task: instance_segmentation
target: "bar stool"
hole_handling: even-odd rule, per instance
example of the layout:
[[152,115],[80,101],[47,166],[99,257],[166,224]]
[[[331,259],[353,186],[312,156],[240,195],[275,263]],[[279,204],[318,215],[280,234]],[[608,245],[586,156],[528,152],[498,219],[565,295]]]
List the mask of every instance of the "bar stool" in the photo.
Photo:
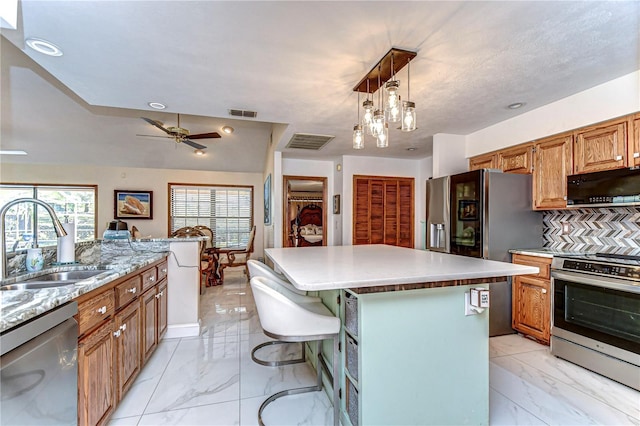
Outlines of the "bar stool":
[[247,265],[249,269],[250,278],[257,276],[267,277],[268,278],[287,288],[289,290],[300,295],[305,295],[308,293],[304,290],[300,290],[295,287],[288,281],[286,277],[276,272],[271,268],[265,264],[257,260],[251,259],[247,261]]
[[[317,380],[314,386],[285,390],[268,397],[261,405],[258,412],[259,425],[264,426],[262,419],[262,412],[270,403],[284,396],[318,391],[322,391],[322,368],[332,377],[333,389],[334,425],[339,425],[339,374],[338,370],[339,356],[338,346],[339,340],[340,320],[331,313],[328,308],[320,302],[297,303],[282,292],[275,289],[267,284],[268,279],[261,277],[254,277],[250,281],[261,325],[265,334],[282,342],[304,342],[317,341],[317,347],[316,352],[318,357],[316,365],[317,375]],[[333,372],[330,374],[322,354],[322,342],[326,339],[333,339]]]
[[[307,296],[305,291],[296,289],[283,275],[277,273],[272,269],[260,261],[249,259],[247,263],[250,278],[259,277],[263,277],[268,279],[264,283],[288,297],[297,303],[308,303],[321,302],[320,298]],[[274,367],[306,362],[306,342],[301,342],[301,357],[292,360],[274,361],[267,361],[260,359],[255,355],[257,351],[265,347],[280,344],[288,344],[291,342],[275,341],[262,342],[251,350],[251,357],[253,361],[261,365]]]

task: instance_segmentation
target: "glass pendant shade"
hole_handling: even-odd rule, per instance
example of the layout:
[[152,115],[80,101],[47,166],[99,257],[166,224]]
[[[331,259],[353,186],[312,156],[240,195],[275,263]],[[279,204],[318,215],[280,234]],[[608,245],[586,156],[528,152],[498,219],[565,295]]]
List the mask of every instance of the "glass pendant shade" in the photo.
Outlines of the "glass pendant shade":
[[389,144],[388,138],[389,134],[388,133],[388,123],[384,123],[382,127],[382,129],[377,136],[377,147],[380,148],[384,148],[388,147],[388,142]]
[[386,117],[387,122],[396,123],[400,121],[401,119],[402,111],[400,101],[400,96],[398,96],[398,102],[392,107],[385,111]]
[[372,128],[374,109],[374,105],[373,101],[369,100],[365,100],[362,105],[363,105],[364,113],[362,123],[362,127],[366,129],[367,133],[371,135],[372,133]]
[[387,93],[387,96],[385,104],[385,111],[389,112],[388,111],[399,106],[399,96],[398,92],[400,84],[400,82],[396,80],[391,80],[393,81],[388,81],[385,85],[385,89]]
[[382,132],[384,128],[385,120],[384,112],[381,110],[376,110],[374,113],[373,120],[373,124],[371,128],[372,134],[375,138],[376,137],[378,136],[380,132]]
[[415,103],[410,101],[402,101],[402,125],[401,130],[404,132],[408,132],[416,130],[416,122]]
[[353,149],[363,149],[364,147],[364,134],[362,126],[363,125],[357,124],[354,126],[353,133]]

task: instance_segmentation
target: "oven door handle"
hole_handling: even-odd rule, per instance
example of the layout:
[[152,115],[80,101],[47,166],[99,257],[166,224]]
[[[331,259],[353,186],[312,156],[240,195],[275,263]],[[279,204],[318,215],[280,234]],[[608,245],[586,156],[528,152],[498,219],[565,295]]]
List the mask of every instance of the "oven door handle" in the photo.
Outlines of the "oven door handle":
[[551,274],[552,278],[560,279],[580,284],[585,284],[627,292],[640,294],[640,285],[630,284],[626,281],[613,278],[603,277],[599,277],[595,278],[587,275],[561,271],[552,271]]

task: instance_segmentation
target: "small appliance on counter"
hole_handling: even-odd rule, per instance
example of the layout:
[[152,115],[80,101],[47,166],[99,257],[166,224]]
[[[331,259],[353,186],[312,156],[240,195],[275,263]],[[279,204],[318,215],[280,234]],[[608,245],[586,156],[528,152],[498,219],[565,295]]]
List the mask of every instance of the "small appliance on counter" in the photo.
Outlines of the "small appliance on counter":
[[130,239],[131,235],[128,229],[127,223],[119,220],[114,220],[109,223],[107,228],[103,234],[103,239],[108,240],[115,240]]

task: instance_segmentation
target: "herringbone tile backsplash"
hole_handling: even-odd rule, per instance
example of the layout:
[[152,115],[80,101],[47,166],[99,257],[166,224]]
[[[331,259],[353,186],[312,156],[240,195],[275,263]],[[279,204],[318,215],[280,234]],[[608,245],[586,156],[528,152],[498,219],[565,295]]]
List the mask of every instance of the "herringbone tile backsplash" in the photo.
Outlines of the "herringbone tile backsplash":
[[[624,254],[640,254],[640,207],[617,207],[615,208],[587,208],[583,209],[550,211],[543,213],[543,238],[545,247],[564,251],[587,252],[604,252]],[[568,223],[570,227],[569,234],[563,235],[563,223]]]

